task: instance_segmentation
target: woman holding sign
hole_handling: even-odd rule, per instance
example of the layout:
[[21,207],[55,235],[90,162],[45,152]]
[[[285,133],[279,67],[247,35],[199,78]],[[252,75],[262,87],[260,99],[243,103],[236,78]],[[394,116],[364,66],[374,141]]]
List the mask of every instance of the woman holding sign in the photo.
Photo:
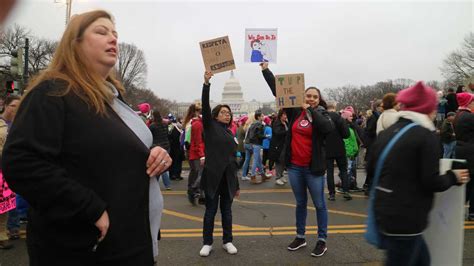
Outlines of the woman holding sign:
[[205,155],[206,155],[201,182],[201,187],[204,191],[206,200],[205,203],[206,209],[204,218],[203,233],[203,246],[199,254],[204,257],[208,256],[212,250],[214,222],[220,200],[220,206],[222,217],[223,241],[223,248],[230,254],[236,254],[237,250],[232,243],[232,214],[231,207],[234,196],[239,196],[240,192],[237,174],[238,166],[236,159],[237,141],[233,134],[229,128],[232,123],[232,114],[229,105],[218,105],[211,111],[209,100],[210,85],[209,81],[213,74],[205,71],[202,95],[202,119],[204,131]]
[[[317,257],[323,256],[327,249],[326,244],[327,235],[328,215],[324,195],[324,176],[326,169],[326,163],[324,145],[325,136],[333,129],[333,124],[328,114],[325,109],[326,104],[322,98],[319,89],[312,87],[308,87],[305,92],[305,101],[301,108],[284,108],[288,118],[289,129],[286,137],[285,146],[282,155],[287,166],[290,183],[297,202],[296,215],[296,220],[297,234],[295,240],[288,246],[288,250],[293,251],[306,246],[305,236],[305,232],[307,212],[307,191],[309,190],[316,210],[318,225],[318,242],[310,255]],[[276,86],[274,74],[268,69],[268,63],[261,63],[262,73],[274,96],[276,96]]]

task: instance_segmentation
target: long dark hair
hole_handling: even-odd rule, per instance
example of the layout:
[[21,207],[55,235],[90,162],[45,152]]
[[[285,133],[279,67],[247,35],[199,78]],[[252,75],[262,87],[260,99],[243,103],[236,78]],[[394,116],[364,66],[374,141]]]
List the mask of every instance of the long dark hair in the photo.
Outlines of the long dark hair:
[[227,108],[229,110],[230,114],[230,121],[228,125],[229,126],[231,126],[233,121],[233,117],[231,109],[229,105],[225,104],[220,104],[213,108],[211,112],[212,118],[216,120],[222,108]]
[[196,104],[192,103],[188,108],[187,113],[184,119],[183,123],[183,127],[185,127],[191,119],[195,117],[195,114],[198,109],[196,108]]
[[285,111],[282,107],[281,109],[279,109],[277,116],[277,120],[281,120],[282,115],[287,113]]
[[163,120],[161,115],[159,111],[157,110],[159,109],[153,109],[152,113],[153,117],[153,122],[158,125],[164,122],[163,121]]
[[327,104],[325,100],[323,98],[321,92],[318,88],[314,87],[308,87],[305,91],[305,93],[309,90],[313,89],[317,91],[319,95],[319,102],[318,106],[321,106],[325,108],[326,110],[327,108]]

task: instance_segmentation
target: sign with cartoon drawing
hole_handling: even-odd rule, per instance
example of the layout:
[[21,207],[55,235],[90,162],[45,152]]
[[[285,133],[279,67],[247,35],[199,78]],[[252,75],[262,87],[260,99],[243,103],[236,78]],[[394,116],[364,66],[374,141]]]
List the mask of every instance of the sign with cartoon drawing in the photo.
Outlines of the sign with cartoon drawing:
[[228,36],[218,38],[201,42],[200,41],[200,46],[203,59],[205,66],[206,71],[210,71],[214,74],[231,70],[235,69],[235,63],[232,52]]
[[305,82],[303,73],[296,74],[275,75],[276,89],[276,105],[277,109],[282,108],[288,108],[301,107],[303,103],[304,99]]
[[277,29],[276,28],[272,29],[246,29],[245,36],[244,61],[247,62],[257,63],[264,62],[276,63],[277,55]]

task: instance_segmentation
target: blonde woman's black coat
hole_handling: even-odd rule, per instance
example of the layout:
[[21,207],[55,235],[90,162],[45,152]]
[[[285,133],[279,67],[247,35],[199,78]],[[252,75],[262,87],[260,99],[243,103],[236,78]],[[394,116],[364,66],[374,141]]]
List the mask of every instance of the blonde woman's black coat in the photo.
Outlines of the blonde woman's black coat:
[[[31,265],[153,265],[152,241],[150,230],[148,205],[150,177],[146,173],[146,162],[150,151],[112,109],[107,107],[107,116],[98,115],[81,100],[72,93],[59,97],[50,94],[56,94],[65,87],[61,84],[51,81],[45,81],[32,90],[24,99],[18,111],[3,152],[3,173],[12,189],[24,197],[31,206],[27,242]],[[100,233],[94,224],[106,209],[109,214],[110,226],[107,234],[94,253],[93,249]]]

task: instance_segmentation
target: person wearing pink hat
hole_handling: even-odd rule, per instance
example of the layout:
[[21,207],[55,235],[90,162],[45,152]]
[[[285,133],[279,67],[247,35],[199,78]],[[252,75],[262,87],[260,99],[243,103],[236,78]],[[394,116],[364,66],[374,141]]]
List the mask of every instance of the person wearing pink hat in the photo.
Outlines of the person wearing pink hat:
[[[381,132],[374,144],[373,151],[369,158],[367,171],[374,176],[373,183],[370,193],[369,218],[375,218],[376,230],[383,240],[383,247],[386,251],[386,265],[430,265],[430,255],[422,233],[428,225],[428,216],[433,204],[434,193],[444,191],[452,186],[466,183],[469,179],[468,170],[451,170],[441,176],[439,172],[439,160],[442,154],[434,152],[440,144],[433,121],[437,112],[437,97],[435,92],[432,88],[425,86],[421,81],[412,86],[399,92],[396,99],[401,105],[401,110],[398,114],[400,119],[393,125]],[[393,146],[388,144],[393,138],[395,142]],[[368,232],[375,228],[369,224]],[[376,172],[376,165],[380,170]]]
[[[310,255],[314,257],[322,257],[328,249],[326,243],[328,230],[328,213],[325,200],[324,188],[325,184],[325,174],[327,167],[325,147],[325,137],[334,129],[334,125],[326,109],[327,105],[323,99],[319,89],[315,87],[310,87],[305,90],[304,101],[301,107],[284,109],[288,117],[289,127],[286,137],[284,156],[291,187],[296,200],[296,238],[288,245],[287,249],[291,251],[295,251],[307,245],[305,238],[308,192],[309,191],[314,205],[316,209],[316,215],[318,226],[318,237],[316,245]],[[261,63],[262,73],[273,95],[276,96],[276,82],[275,77],[268,67],[268,63]]]
[[458,112],[454,120],[454,125],[456,140],[455,155],[457,159],[467,159],[471,180],[466,187],[466,199],[469,203],[468,220],[473,221],[474,219],[474,181],[472,181],[474,178],[474,110],[474,94],[465,92],[457,94],[457,100],[459,105]]
[[142,103],[138,105],[139,113],[139,115],[143,120],[146,124],[148,127],[151,124],[153,119],[152,118],[151,108],[150,104],[146,103]]

